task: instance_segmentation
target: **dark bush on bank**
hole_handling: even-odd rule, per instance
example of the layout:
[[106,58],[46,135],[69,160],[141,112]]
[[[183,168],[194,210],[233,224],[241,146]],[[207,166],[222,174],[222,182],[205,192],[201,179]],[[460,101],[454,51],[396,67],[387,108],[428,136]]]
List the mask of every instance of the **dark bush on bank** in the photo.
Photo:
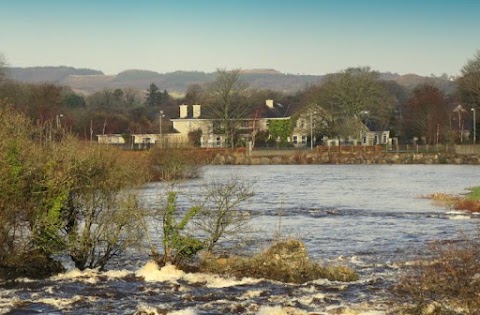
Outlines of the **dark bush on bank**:
[[39,251],[33,251],[29,252],[8,255],[0,264],[0,279],[11,280],[21,277],[26,277],[32,279],[41,279],[65,271],[65,270],[61,263],[47,256],[43,253]]

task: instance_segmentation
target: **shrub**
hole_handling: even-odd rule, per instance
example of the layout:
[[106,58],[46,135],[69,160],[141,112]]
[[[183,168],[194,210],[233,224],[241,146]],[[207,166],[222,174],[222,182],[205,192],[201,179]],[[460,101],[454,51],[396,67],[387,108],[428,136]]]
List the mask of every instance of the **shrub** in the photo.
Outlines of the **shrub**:
[[188,133],[188,137],[190,144],[196,147],[200,147],[201,145],[202,130],[199,128],[200,129],[192,130]]
[[[62,198],[62,187],[56,184],[55,178],[60,178],[61,174],[54,166],[55,162],[46,146],[52,144],[39,145],[37,141],[44,141],[43,132],[41,126],[35,126],[24,116],[7,107],[0,108],[0,265],[6,268],[13,262],[12,257],[36,250],[40,250],[46,256],[59,247],[59,241],[57,233],[59,226],[58,221],[55,217],[59,210],[59,202]],[[42,236],[49,237],[51,242],[42,244]]]
[[142,231],[138,227],[141,217],[145,215],[138,205],[137,192],[133,189],[146,182],[146,170],[134,160],[130,159],[115,148],[108,148],[94,145],[85,147],[77,153],[70,170],[72,178],[76,179],[71,186],[68,197],[68,202],[64,204],[63,216],[66,220],[65,226],[67,251],[78,269],[103,267],[114,256],[119,255],[129,247],[138,243],[142,237]]
[[150,152],[150,171],[152,176],[151,180],[167,181],[171,181],[192,178],[196,178],[200,176],[200,168],[203,163],[201,157],[196,154],[194,150],[190,148],[174,147],[169,147],[165,148],[155,147]]
[[211,253],[221,238],[236,237],[246,231],[246,224],[250,218],[245,212],[238,208],[241,203],[253,195],[250,186],[237,178],[233,178],[226,182],[220,182],[214,181],[207,185],[203,194],[200,194],[199,200],[193,200],[194,206],[187,209],[180,209],[177,205],[177,193],[172,191],[168,193],[165,204],[158,208],[154,214],[161,223],[163,254],[162,258],[156,250],[157,246],[148,233],[148,225],[144,220],[142,224],[147,234],[153,258],[163,266],[168,262],[186,267],[199,250],[204,249]]
[[165,265],[168,261],[174,264],[179,263],[194,256],[197,252],[203,248],[203,243],[195,237],[188,235],[185,231],[186,226],[199,211],[199,207],[191,207],[184,215],[178,223],[176,217],[178,210],[176,203],[176,193],[171,191],[168,195],[167,204],[165,208],[161,209],[161,213],[163,232],[163,237],[162,241],[164,253],[161,261],[161,265]]
[[431,246],[426,254],[429,256],[428,261],[423,259],[404,271],[404,273],[394,291],[400,303],[409,305],[401,310],[401,314],[459,314],[470,315],[477,314],[480,307],[480,298],[478,294],[480,290],[480,240],[465,240],[463,241],[444,244],[438,243]]
[[[145,168],[134,159],[124,156],[121,151],[111,148],[83,144],[60,128],[48,121],[42,125],[33,125],[25,116],[5,107],[0,110],[0,269],[30,272],[39,263],[50,264],[52,254],[64,253],[70,256],[78,268],[95,267],[103,268],[111,257],[119,254],[141,237],[135,222],[142,214],[138,206],[133,188],[145,182],[146,178]],[[36,259],[26,259],[22,268],[17,268],[17,257],[32,257]],[[38,272],[43,273],[42,268],[37,268]],[[52,273],[57,268],[49,268]]]
[[254,195],[252,184],[235,176],[223,182],[214,180],[207,184],[204,190],[201,194],[200,200],[195,201],[198,205],[199,209],[198,215],[194,219],[195,227],[204,233],[204,243],[207,250],[211,253],[214,248],[222,239],[229,238],[238,238],[240,234],[246,233],[248,230],[247,225],[251,218],[250,212],[243,209],[240,206]]

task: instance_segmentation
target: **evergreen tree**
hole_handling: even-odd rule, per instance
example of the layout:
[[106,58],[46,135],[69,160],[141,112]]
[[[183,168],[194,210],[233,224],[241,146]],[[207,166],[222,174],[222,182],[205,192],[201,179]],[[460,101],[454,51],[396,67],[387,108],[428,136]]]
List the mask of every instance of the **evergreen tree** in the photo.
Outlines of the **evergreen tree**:
[[155,106],[159,106],[161,105],[163,100],[163,96],[162,92],[160,92],[158,87],[153,83],[151,83],[149,88],[147,92],[148,92],[146,102],[145,100],[145,105],[151,107]]

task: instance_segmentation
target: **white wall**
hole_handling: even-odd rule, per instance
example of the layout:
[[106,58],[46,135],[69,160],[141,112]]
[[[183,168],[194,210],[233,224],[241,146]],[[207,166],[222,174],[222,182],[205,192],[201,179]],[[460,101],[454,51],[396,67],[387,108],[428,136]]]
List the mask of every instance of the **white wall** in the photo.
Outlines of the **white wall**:
[[174,119],[172,120],[173,124],[173,128],[179,132],[181,134],[188,135],[189,132],[194,130],[201,129],[203,134],[207,134],[211,132],[211,122],[207,120],[197,119]]

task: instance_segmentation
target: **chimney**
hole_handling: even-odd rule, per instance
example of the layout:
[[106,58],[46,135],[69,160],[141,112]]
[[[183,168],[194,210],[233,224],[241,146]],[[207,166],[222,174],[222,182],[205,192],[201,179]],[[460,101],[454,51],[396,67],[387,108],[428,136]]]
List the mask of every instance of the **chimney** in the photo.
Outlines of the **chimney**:
[[274,107],[273,100],[271,99],[267,99],[266,102],[266,106],[270,108],[273,108]]
[[201,115],[201,105],[197,104],[191,106],[193,106],[193,118],[199,118]]
[[180,113],[179,118],[186,118],[188,114],[188,105],[182,104],[183,105],[179,105]]

